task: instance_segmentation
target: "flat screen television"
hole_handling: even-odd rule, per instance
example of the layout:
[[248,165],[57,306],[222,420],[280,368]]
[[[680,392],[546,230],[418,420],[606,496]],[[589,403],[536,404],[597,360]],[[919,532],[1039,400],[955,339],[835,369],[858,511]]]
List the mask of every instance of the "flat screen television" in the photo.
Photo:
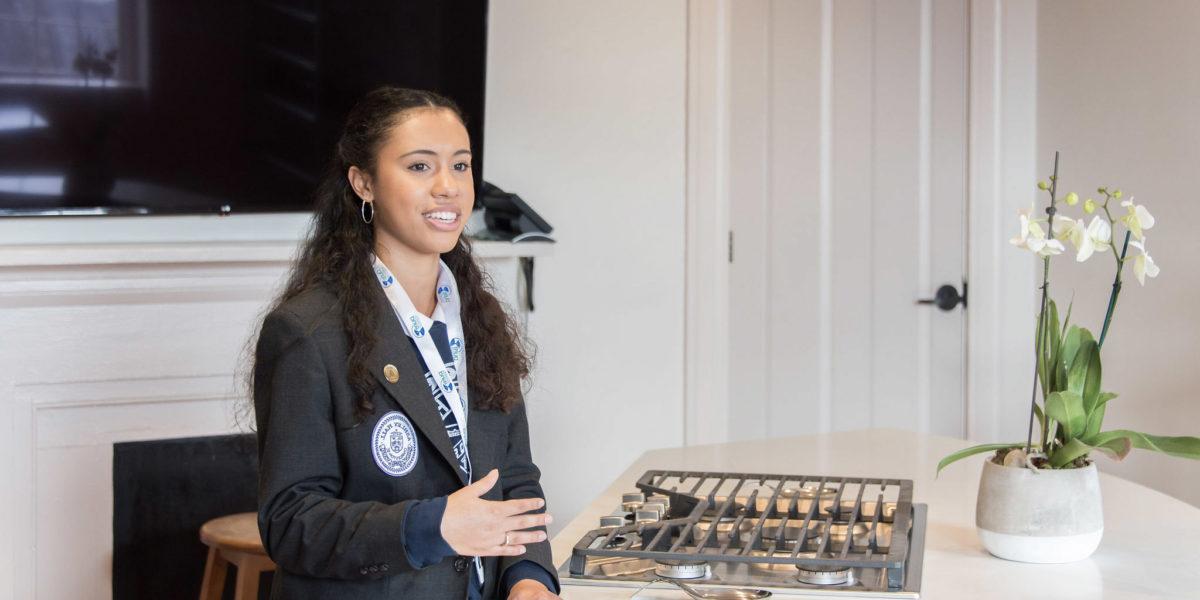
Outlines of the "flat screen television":
[[313,187],[325,169],[347,111],[366,91],[383,84],[429,89],[452,98],[463,111],[472,141],[477,190],[482,182],[487,0],[27,0],[0,3],[0,136],[0,216],[242,213],[310,210]]

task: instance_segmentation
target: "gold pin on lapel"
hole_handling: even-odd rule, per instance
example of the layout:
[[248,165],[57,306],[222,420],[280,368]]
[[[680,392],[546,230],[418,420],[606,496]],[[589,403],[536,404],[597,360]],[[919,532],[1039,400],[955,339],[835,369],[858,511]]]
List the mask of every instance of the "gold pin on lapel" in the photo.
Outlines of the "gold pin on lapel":
[[398,370],[395,366],[391,364],[386,364],[383,370],[385,377],[389,383],[397,383],[399,379],[399,374]]

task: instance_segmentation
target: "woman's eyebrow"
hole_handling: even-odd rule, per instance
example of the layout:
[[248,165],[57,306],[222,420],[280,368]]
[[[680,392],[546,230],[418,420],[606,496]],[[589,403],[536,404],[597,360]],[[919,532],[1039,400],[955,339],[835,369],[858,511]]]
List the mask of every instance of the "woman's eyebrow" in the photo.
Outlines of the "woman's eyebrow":
[[[415,154],[422,154],[434,156],[437,156],[437,153],[431,150],[425,149],[419,149],[411,151],[400,156],[399,158],[403,158]],[[465,154],[470,155],[471,151],[467,149],[460,149],[454,153],[454,156]]]

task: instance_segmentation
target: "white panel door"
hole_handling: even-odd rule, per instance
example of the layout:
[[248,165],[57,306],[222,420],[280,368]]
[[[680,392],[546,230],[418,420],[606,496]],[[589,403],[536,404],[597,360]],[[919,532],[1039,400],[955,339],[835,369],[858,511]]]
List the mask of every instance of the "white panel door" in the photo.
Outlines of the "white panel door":
[[729,324],[729,438],[737,439],[867,427],[894,427],[957,436],[965,436],[964,353],[964,306],[946,310],[916,303],[948,283],[963,292],[967,190],[969,17],[965,0],[753,0],[729,3],[729,216],[731,228]]

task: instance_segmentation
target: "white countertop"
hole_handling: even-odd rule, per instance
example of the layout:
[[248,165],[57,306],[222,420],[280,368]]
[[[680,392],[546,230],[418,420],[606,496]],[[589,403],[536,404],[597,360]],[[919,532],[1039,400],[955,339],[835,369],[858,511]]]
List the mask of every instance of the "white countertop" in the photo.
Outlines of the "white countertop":
[[[1107,459],[1099,458],[1105,518],[1105,536],[1097,552],[1087,560],[1063,565],[1032,565],[1001,560],[986,553],[977,539],[974,523],[975,498],[984,454],[952,464],[935,480],[935,466],[941,457],[968,444],[960,440],[893,430],[870,430],[648,451],[552,540],[554,559],[559,566],[568,559],[574,543],[598,524],[599,517],[619,506],[621,493],[635,491],[635,481],[648,469],[670,469],[757,472],[788,474],[905,478],[914,480],[914,501],[929,505],[926,545],[920,598],[925,599],[1052,598],[1057,599],[1200,598],[1200,509],[1138,484],[1103,473]],[[635,589],[574,585],[565,580],[561,596],[568,600],[630,599]],[[636,595],[641,599],[679,600],[687,597],[681,591],[648,589]]]

